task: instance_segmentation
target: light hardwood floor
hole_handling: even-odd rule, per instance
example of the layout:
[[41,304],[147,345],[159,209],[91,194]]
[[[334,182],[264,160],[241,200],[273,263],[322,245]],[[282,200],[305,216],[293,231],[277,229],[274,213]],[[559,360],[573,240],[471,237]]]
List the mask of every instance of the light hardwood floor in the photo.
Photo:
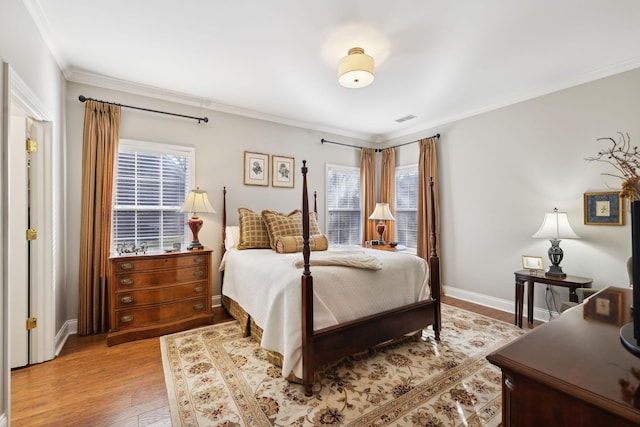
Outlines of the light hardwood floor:
[[[158,427],[171,425],[159,343],[159,338],[155,338],[132,342],[110,347],[106,346],[106,334],[80,337],[76,335],[69,337],[60,355],[55,360],[12,371],[11,379],[12,399],[11,416],[11,426],[110,426],[127,427],[150,426]],[[445,296],[442,302],[511,323],[515,320],[513,314],[489,308]],[[216,308],[214,312],[215,323],[232,320],[222,308]],[[531,327],[537,326],[541,322],[535,322]]]

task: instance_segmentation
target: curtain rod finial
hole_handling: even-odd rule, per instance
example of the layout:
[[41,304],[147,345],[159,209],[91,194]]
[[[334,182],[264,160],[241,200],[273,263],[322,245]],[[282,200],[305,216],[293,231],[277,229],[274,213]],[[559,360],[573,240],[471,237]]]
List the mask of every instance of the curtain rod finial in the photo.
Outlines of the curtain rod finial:
[[79,99],[80,102],[85,102],[87,99],[84,95],[80,95],[78,99]]

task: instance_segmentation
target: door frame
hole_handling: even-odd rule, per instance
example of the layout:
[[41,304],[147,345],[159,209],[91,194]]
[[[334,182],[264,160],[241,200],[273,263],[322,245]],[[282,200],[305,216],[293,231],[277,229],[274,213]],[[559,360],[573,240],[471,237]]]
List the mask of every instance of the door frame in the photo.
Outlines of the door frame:
[[7,210],[9,198],[7,154],[10,132],[10,119],[12,111],[19,110],[28,116],[42,123],[42,131],[43,141],[39,141],[39,170],[34,178],[36,182],[33,198],[34,204],[40,207],[32,217],[38,229],[38,245],[32,249],[32,255],[38,265],[32,276],[33,280],[31,310],[34,316],[38,317],[38,327],[32,330],[31,343],[31,363],[37,363],[55,358],[55,320],[56,302],[55,295],[54,258],[60,255],[54,253],[53,235],[55,216],[53,205],[54,195],[52,167],[52,154],[54,116],[8,63],[4,62],[2,72],[3,80],[2,95],[2,176],[0,180],[2,187],[2,205],[3,219],[0,234],[3,238],[2,272],[3,292],[2,297],[3,317],[2,321],[3,337],[2,353],[4,374],[6,379],[4,387],[4,401],[8,416],[10,409],[10,363],[9,320],[10,291],[7,279],[7,271],[10,267],[7,262],[8,244],[5,238],[8,229]]

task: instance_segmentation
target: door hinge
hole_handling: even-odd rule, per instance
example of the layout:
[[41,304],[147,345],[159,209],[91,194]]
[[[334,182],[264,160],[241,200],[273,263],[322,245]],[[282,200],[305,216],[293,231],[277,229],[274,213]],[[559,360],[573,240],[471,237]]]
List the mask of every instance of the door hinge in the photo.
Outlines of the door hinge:
[[30,241],[38,239],[37,238],[37,230],[35,229],[27,229],[26,232],[26,240]]
[[31,317],[26,319],[26,329],[29,330],[35,329],[37,326],[37,318],[35,317]]
[[29,152],[36,152],[37,150],[37,143],[36,141],[29,138],[26,141],[26,151]]

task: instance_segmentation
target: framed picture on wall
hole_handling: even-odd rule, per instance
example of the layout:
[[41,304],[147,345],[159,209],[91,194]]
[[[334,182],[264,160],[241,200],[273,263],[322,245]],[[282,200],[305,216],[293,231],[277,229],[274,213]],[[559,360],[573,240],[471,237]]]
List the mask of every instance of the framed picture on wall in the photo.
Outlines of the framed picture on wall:
[[584,194],[584,225],[623,225],[622,206],[620,192],[589,192]]
[[291,157],[272,155],[272,186],[277,187],[294,188],[295,172],[295,159]]
[[269,155],[267,154],[244,151],[244,185],[269,186]]

